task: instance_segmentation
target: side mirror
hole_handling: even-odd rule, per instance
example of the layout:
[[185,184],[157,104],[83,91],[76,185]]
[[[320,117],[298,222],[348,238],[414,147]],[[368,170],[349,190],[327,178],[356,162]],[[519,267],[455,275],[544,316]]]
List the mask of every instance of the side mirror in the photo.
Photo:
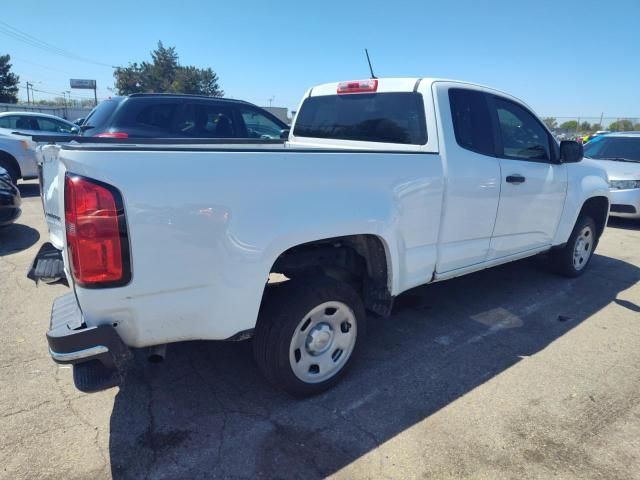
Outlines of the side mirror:
[[560,163],[575,163],[580,162],[583,158],[583,145],[575,141],[569,141],[565,140],[560,142]]
[[77,127],[73,127],[70,129],[70,133],[74,134],[78,134],[80,131],[81,130]]
[[282,129],[280,132],[280,139],[287,139],[289,135],[290,131],[290,129]]

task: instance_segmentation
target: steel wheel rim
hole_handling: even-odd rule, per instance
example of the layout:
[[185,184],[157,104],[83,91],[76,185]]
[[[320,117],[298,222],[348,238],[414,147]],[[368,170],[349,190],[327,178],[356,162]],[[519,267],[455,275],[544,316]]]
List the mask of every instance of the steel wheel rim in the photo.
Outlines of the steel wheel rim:
[[594,237],[591,227],[585,226],[580,232],[575,242],[573,254],[573,265],[576,270],[582,270],[587,264],[593,250]]
[[329,379],[338,373],[348,361],[354,349],[357,335],[357,325],[354,312],[348,305],[337,301],[329,301],[316,306],[301,319],[295,330],[290,343],[289,359],[291,368],[296,377],[306,383],[318,383]]

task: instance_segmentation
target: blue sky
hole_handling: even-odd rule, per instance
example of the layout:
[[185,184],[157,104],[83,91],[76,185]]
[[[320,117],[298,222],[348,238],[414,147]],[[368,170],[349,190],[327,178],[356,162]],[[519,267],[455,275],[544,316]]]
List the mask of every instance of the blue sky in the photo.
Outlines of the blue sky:
[[[1,21],[55,46],[107,65],[120,65],[148,59],[158,40],[176,47],[182,64],[213,68],[220,77],[220,84],[228,95],[267,106],[271,97],[274,105],[295,109],[303,92],[314,84],[369,76],[363,49],[368,46],[377,76],[434,76],[469,80],[502,89],[525,100],[541,115],[568,116],[640,116],[640,0],[620,0],[615,2],[559,0],[513,1],[430,1],[426,0],[364,1],[198,1],[162,2],[158,1],[60,2],[24,0],[3,2]],[[110,67],[72,60],[48,53],[0,33],[0,53],[10,53],[22,81],[32,81],[36,89],[57,92],[68,90],[68,78],[96,78],[101,98],[111,94],[106,88],[114,84]],[[74,90],[74,95],[89,96],[90,91]],[[52,96],[36,92],[36,98]]]

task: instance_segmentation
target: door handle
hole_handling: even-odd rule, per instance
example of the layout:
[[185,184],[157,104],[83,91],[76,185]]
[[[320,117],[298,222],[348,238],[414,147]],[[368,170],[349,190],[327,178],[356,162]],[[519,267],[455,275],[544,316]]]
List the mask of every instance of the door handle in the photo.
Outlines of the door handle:
[[524,176],[517,174],[513,174],[515,175],[510,175],[506,177],[506,182],[514,184],[520,184],[525,182],[526,178]]

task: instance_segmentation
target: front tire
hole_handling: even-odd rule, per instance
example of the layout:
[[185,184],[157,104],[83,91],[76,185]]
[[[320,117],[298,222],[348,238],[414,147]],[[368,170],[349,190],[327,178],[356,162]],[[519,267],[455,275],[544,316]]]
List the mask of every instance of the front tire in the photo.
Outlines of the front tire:
[[577,221],[567,243],[563,248],[551,251],[551,264],[553,269],[561,275],[572,278],[582,275],[586,270],[598,242],[597,228],[594,220],[590,217],[582,214]]
[[354,289],[346,283],[322,276],[312,276],[288,281],[265,294],[254,336],[254,357],[260,370],[273,385],[297,397],[306,397],[323,392],[338,382],[346,372],[357,350],[358,340],[364,335],[366,315],[362,301]]

